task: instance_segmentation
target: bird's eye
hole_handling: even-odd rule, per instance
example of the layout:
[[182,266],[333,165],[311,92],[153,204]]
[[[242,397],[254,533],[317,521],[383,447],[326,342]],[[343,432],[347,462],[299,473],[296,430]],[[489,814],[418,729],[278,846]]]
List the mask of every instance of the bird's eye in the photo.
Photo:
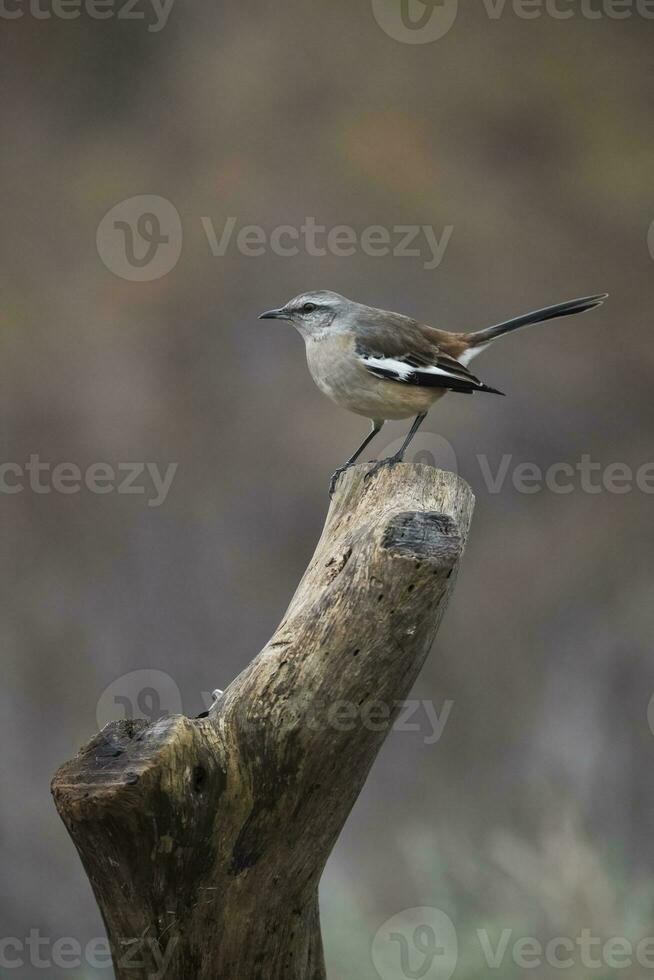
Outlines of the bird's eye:
[[308,314],[313,312],[317,309],[317,305],[309,302],[304,304],[301,309],[302,313]]

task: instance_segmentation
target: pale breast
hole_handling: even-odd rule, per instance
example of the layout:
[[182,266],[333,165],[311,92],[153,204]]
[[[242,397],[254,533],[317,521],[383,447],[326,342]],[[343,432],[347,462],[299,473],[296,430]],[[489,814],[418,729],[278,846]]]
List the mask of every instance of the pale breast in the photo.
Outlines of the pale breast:
[[378,378],[372,375],[361,363],[354,350],[354,337],[350,334],[333,334],[320,338],[308,338],[306,344],[307,361],[310,372],[320,390],[338,404],[352,412],[374,419],[403,419],[428,411],[432,404],[445,394],[445,389],[419,387]]

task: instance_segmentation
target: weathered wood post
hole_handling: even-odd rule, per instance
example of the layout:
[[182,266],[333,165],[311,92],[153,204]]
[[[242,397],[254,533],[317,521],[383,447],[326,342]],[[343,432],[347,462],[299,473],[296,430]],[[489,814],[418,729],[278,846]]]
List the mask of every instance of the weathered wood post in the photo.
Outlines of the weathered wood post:
[[475,503],[468,486],[456,476],[427,466],[400,464],[365,481],[366,466],[356,466],[341,476],[319,544],[282,622],[268,644],[230,686],[206,718],[171,717],[152,724],[122,721],[110,724],[54,776],[55,803],[82,858],[107,928],[118,980],[140,980],[157,976],[172,980],[320,980],[325,977],[317,897],[321,872],[402,700],[406,698],[429,651],[448,601]]

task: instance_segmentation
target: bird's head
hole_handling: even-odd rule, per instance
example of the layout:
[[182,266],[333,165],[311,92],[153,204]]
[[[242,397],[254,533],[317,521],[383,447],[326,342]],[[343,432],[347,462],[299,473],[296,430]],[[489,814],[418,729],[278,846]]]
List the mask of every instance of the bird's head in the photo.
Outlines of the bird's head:
[[277,319],[290,321],[305,339],[341,329],[346,329],[348,314],[356,304],[337,293],[326,290],[320,290],[300,294],[281,307],[261,314],[259,319]]

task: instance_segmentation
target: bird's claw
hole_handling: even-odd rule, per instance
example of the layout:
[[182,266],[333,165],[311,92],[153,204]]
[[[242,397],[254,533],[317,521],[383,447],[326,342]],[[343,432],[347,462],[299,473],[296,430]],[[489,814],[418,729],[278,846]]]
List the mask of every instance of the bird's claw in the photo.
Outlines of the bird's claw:
[[381,470],[387,467],[391,467],[403,461],[400,455],[395,455],[390,457],[379,460],[370,460],[369,462],[373,464],[369,470],[366,473],[364,477],[364,481],[368,481]]
[[[368,481],[373,476],[382,469],[386,467],[391,467],[403,461],[403,457],[397,454],[381,460],[370,460],[369,463],[373,464],[364,477],[364,481]],[[338,468],[331,477],[329,488],[330,499],[333,496],[339,477],[355,464],[350,463]]]
[[351,463],[350,465],[345,465],[336,469],[336,470],[332,475],[330,480],[329,489],[329,495],[331,499],[335,491],[336,485],[340,476],[350,468]]

